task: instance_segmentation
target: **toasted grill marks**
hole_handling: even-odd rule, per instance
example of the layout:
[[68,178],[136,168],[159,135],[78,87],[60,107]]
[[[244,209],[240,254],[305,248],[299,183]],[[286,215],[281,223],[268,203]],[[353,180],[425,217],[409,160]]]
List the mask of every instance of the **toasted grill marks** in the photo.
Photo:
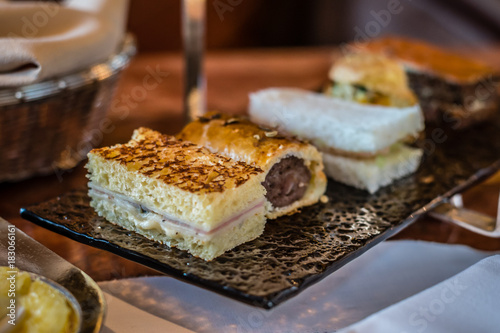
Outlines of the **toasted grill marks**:
[[97,154],[108,160],[113,160],[127,167],[128,170],[136,171],[146,176],[159,179],[169,185],[173,185],[190,192],[222,192],[226,189],[235,188],[245,183],[252,176],[263,172],[260,168],[252,166],[242,162],[238,162],[222,156],[211,153],[206,149],[189,142],[177,140],[173,137],[160,134],[156,132],[141,128],[134,135],[134,139],[127,143],[93,150],[93,153]]

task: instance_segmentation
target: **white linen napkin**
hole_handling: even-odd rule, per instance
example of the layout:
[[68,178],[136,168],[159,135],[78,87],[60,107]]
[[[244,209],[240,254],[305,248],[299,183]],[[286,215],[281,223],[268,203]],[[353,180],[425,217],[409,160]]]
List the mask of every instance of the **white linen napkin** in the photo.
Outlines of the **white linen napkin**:
[[464,271],[426,290],[370,316],[356,324],[339,331],[339,333],[357,333],[368,332],[375,333],[398,332],[405,333],[416,332],[438,333],[445,332],[465,333],[472,332],[500,332],[500,255],[495,255],[483,260]]
[[145,332],[143,333],[152,332],[186,333],[193,333],[193,331],[184,328],[150,314],[127,303],[107,293],[104,293],[107,305],[107,309],[105,325],[101,331],[101,333],[108,333]]
[[[300,332],[304,333],[321,332],[332,332],[357,322],[374,313],[431,287],[446,279],[451,277],[492,254],[472,249],[465,246],[412,241],[389,241],[378,245],[318,283],[306,289],[302,293],[271,310],[258,309],[166,276],[119,280],[99,283],[103,290],[154,315],[196,332]],[[478,307],[482,308],[481,303],[482,294],[478,294],[476,299]],[[484,277],[476,276],[477,281],[481,281]]]
[[123,37],[128,4],[128,0],[67,0],[60,5],[54,2],[15,2],[0,0],[0,87],[14,87],[34,83],[51,77],[58,76],[89,67],[106,59],[116,50]]

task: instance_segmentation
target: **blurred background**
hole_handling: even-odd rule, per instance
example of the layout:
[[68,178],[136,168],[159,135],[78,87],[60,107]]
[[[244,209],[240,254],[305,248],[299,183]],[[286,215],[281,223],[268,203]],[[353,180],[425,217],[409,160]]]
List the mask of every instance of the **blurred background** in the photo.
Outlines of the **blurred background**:
[[[348,0],[340,1],[324,0],[207,0],[207,49],[306,46],[331,45],[357,39],[364,39],[390,34],[399,34],[424,39],[444,46],[459,47],[465,44],[475,47],[488,46],[498,42],[500,38],[500,0]],[[180,51],[182,47],[180,25],[180,0],[130,0],[128,27],[138,38],[140,52],[173,51]]]

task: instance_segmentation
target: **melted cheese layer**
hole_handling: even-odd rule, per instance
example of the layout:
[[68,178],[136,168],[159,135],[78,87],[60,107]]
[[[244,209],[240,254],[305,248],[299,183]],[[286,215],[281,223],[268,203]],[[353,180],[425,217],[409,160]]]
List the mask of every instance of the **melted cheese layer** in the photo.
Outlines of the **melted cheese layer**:
[[137,227],[143,230],[149,230],[153,229],[161,231],[170,237],[174,238],[179,235],[188,235],[195,236],[200,239],[209,240],[229,226],[242,223],[250,216],[264,208],[265,200],[260,199],[252,203],[244,210],[234,215],[210,229],[204,229],[193,226],[187,221],[183,221],[174,217],[146,206],[121,194],[106,189],[89,182],[89,196],[96,200],[103,200],[112,201],[114,205],[131,213],[134,217],[133,222]]

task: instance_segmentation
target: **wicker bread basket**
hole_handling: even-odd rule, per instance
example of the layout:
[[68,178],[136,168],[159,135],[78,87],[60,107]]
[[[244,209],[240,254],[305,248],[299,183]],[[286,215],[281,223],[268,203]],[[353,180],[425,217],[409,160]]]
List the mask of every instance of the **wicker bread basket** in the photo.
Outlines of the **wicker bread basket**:
[[54,173],[62,169],[69,169],[85,158],[87,151],[100,142],[96,142],[108,109],[120,74],[136,51],[134,40],[131,36],[127,36],[119,51],[104,62],[85,70],[35,84],[14,88],[0,89],[0,182],[20,180],[35,175]]

